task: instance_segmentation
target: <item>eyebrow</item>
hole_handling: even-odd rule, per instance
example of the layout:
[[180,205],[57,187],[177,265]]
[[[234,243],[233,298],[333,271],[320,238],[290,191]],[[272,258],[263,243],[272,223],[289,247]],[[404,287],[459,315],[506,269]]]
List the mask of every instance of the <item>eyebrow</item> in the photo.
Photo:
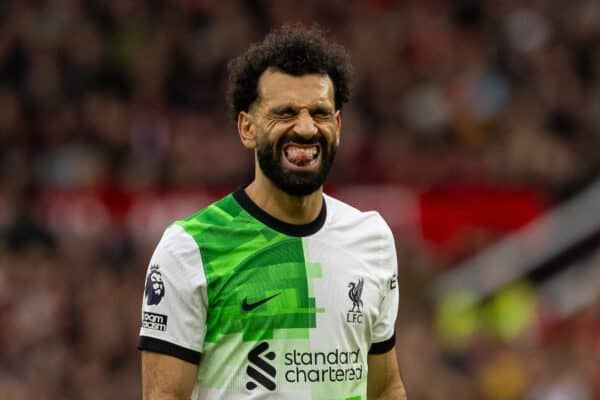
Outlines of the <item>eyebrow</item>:
[[271,113],[279,115],[282,114],[294,114],[298,112],[298,107],[290,104],[286,104],[282,105],[276,106],[267,111]]
[[[285,104],[276,106],[267,111],[277,115],[286,114],[294,114],[298,113],[300,107],[292,104]],[[318,113],[332,113],[335,111],[331,107],[323,105],[315,105],[307,107],[311,114]]]

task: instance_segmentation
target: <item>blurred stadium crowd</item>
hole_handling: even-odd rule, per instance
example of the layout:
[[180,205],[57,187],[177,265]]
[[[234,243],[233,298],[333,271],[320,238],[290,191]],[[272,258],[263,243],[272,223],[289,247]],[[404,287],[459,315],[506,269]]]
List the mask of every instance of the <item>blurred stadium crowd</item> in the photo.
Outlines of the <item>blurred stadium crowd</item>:
[[[162,0],[5,0],[0,2],[0,229],[0,399],[140,399],[137,342],[145,267],[160,230],[134,236],[129,228],[144,217],[130,218],[121,206],[134,193],[146,193],[136,201],[146,204],[154,192],[202,190],[208,201],[251,179],[252,159],[241,146],[227,114],[224,97],[227,61],[274,27],[288,21],[318,22],[349,49],[357,72],[354,98],[344,110],[343,141],[330,183],[334,189],[358,185],[388,185],[416,193],[456,185],[524,189],[552,206],[591,181],[600,164],[600,2],[592,0],[562,1],[341,0],[272,1]],[[410,400],[465,399],[591,400],[600,398],[599,302],[592,304],[568,320],[545,326],[536,312],[509,338],[483,326],[458,345],[440,330],[431,287],[441,273],[451,268],[458,258],[414,235],[409,237],[397,231],[401,295],[397,350]],[[69,214],[87,196],[112,204],[116,219],[94,206],[81,211],[89,217],[61,229]],[[498,236],[482,229],[468,246],[472,253]],[[144,213],[161,212],[167,221],[176,218],[177,204]],[[48,216],[47,198],[58,211]]]

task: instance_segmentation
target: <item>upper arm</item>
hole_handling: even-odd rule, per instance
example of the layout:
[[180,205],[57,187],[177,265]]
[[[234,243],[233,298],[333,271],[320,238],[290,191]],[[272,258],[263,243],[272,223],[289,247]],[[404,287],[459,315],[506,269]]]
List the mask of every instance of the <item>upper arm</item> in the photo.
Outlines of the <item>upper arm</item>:
[[190,363],[174,357],[162,354],[146,351],[142,351],[141,363],[142,369],[142,391],[144,400],[188,400],[192,392],[194,385],[198,368],[196,364]]
[[151,259],[146,277],[145,292],[142,305],[142,323],[138,347],[142,352],[142,371],[144,399],[188,399],[194,384],[202,349],[206,327],[206,283],[199,251],[194,241],[181,227],[173,225],[166,230]]
[[375,272],[379,281],[379,288],[381,296],[381,301],[379,305],[377,315],[374,321],[372,335],[372,345],[370,353],[386,353],[394,344],[394,337],[399,298],[397,276],[397,257],[393,235],[388,226],[381,219],[383,226],[381,234],[381,239],[379,265]]
[[395,347],[395,329],[399,298],[397,276],[397,258],[393,235],[390,229],[385,225],[381,255],[381,263],[382,281],[381,286],[382,300],[373,327],[372,342],[368,357],[368,370],[367,383],[368,399],[388,399],[401,400],[406,398],[397,362]]
[[381,354],[369,354],[368,360],[367,395],[369,400],[374,400],[376,399],[383,400],[387,399],[392,400],[401,400],[406,399],[406,396],[402,380],[401,379],[397,362],[395,347],[385,353]]
[[206,329],[206,315],[207,311],[206,284],[201,257],[196,243],[180,226],[172,225],[164,233],[151,258],[148,268],[142,306],[141,323],[139,349],[170,355],[192,363],[198,363],[203,346]]

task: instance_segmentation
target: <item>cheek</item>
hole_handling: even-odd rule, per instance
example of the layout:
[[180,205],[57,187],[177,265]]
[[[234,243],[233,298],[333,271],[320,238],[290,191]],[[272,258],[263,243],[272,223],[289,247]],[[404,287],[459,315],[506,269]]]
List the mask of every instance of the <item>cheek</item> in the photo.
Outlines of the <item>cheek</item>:
[[256,141],[258,149],[274,149],[281,138],[284,135],[273,131],[269,132],[261,132],[261,134],[257,135],[257,139]]
[[291,124],[287,123],[284,121],[277,119],[268,118],[264,118],[257,124],[256,128],[256,132],[257,136],[271,137],[279,134],[280,132],[285,131],[291,127]]
[[264,132],[268,132],[273,130],[277,127],[278,123],[278,121],[268,119],[270,120],[266,120],[263,127],[261,127],[260,131]]
[[337,142],[339,138],[337,132],[337,127],[335,123],[327,123],[325,124],[321,124],[319,125],[319,129],[325,136],[328,140],[328,141],[332,142],[333,141],[337,143]]

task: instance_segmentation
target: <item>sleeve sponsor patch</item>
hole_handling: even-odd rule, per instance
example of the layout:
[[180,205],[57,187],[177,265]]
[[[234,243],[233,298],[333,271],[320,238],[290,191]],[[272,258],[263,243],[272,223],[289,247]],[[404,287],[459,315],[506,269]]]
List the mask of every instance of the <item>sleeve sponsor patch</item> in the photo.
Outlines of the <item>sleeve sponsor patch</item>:
[[143,311],[143,317],[142,324],[143,328],[160,331],[162,332],[166,331],[168,317],[165,315],[154,313]]

